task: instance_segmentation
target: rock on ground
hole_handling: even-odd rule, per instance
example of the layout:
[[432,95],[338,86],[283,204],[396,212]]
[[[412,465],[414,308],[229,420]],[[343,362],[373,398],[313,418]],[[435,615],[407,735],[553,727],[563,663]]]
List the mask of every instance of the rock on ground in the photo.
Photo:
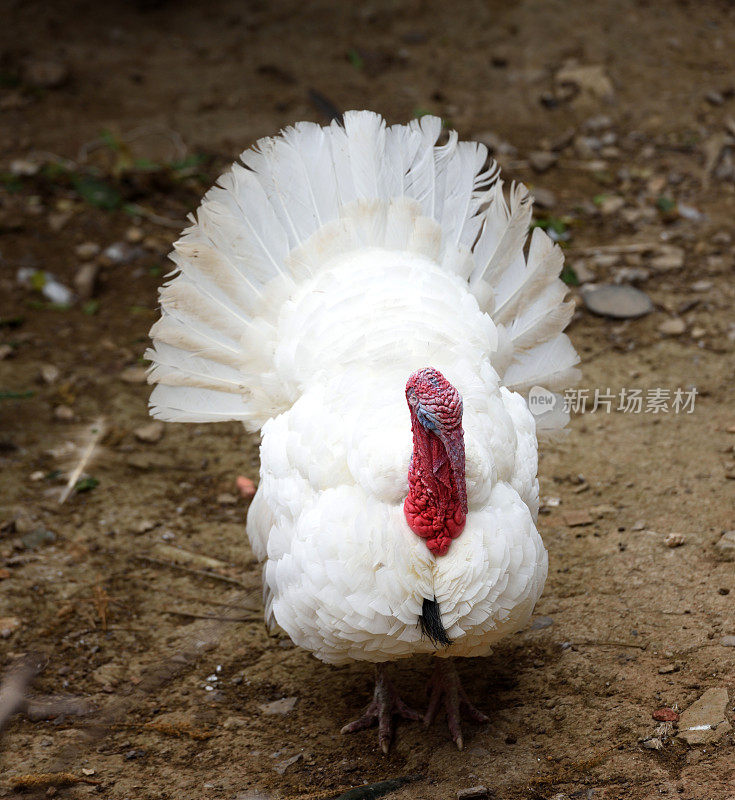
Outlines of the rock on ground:
[[726,717],[726,711],[729,700],[727,688],[718,687],[707,690],[699,699],[682,713],[679,722],[679,731],[678,738],[690,744],[710,744],[721,740],[732,728]]
[[735,561],[735,529],[724,533],[715,545],[715,549],[721,560],[728,561]]
[[163,436],[165,427],[163,422],[156,420],[153,421],[135,429],[134,434],[139,441],[146,443],[157,443]]
[[582,294],[582,298],[588,310],[597,315],[618,319],[636,318],[650,313],[653,309],[653,305],[649,297],[643,292],[630,286],[622,285],[618,286],[609,285],[605,286],[586,287]]

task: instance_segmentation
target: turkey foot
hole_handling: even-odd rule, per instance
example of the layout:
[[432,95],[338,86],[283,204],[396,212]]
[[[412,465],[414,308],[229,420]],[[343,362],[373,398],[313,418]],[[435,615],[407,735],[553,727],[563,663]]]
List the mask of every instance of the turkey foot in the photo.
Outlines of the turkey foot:
[[393,735],[393,717],[397,715],[405,719],[414,720],[421,720],[421,715],[409,707],[401,700],[395,687],[388,677],[385,664],[376,664],[376,681],[373,698],[362,716],[340,729],[342,734],[356,732],[370,727],[377,722],[378,726],[378,740],[383,753],[388,753]]
[[463,707],[469,716],[478,723],[487,723],[490,719],[472,704],[462,686],[454,664],[449,658],[438,658],[434,672],[429,682],[430,698],[428,707],[423,722],[428,726],[434,720],[442,700],[445,709],[448,727],[453,740],[460,751],[464,745],[460,721],[460,712]]

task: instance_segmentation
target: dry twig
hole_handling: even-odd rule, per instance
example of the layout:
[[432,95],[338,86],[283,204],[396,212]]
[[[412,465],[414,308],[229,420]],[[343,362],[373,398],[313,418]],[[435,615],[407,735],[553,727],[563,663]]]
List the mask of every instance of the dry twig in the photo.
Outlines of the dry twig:
[[94,601],[102,626],[102,631],[107,631],[107,627],[109,604],[110,599],[105,589],[101,583],[101,576],[98,575],[94,588]]
[[137,731],[146,730],[150,730],[179,738],[185,737],[200,741],[206,740],[214,736],[215,732],[200,728],[196,728],[187,722],[173,723],[167,723],[152,721],[142,724],[118,722],[110,727],[119,730],[133,730]]
[[143,554],[135,554],[133,558],[150,563],[164,566],[189,573],[210,578],[246,589],[250,588],[238,580],[227,576],[205,570],[201,570],[177,564],[173,562],[157,558]]
[[260,616],[234,617],[223,615],[219,615],[199,614],[182,611],[170,610],[164,610],[163,613],[170,614],[195,619],[203,619],[230,622],[241,622],[245,623],[262,622],[263,618]]
[[70,786],[79,783],[83,783],[93,785],[97,785],[102,782],[85,776],[79,776],[69,772],[57,772],[53,773],[33,773],[15,776],[9,779],[14,789],[26,789],[48,787],[52,786],[57,787]]
[[59,499],[59,504],[63,504],[66,500],[76,485],[85,468],[94,455],[98,445],[105,431],[105,422],[103,418],[100,418],[93,423],[87,434],[89,438],[86,443],[82,448],[78,462],[70,472],[67,483]]

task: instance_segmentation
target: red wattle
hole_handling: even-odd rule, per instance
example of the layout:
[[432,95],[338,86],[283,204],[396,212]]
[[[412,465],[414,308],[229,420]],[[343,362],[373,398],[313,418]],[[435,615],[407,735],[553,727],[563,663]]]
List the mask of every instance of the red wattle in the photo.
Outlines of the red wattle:
[[[416,498],[409,495],[404,502],[404,513],[409,526],[414,533],[425,539],[427,547],[433,554],[438,556],[446,554],[453,539],[459,536],[465,525],[466,515],[458,504],[442,509],[427,504],[425,498]],[[423,499],[424,505],[423,509],[418,505]]]
[[[419,434],[420,439],[415,445],[408,476],[409,492],[404,504],[404,513],[409,526],[414,533],[426,540],[427,547],[435,555],[444,555],[448,550],[452,540],[460,535],[464,528],[466,519],[450,464],[438,439],[433,433],[422,430]],[[422,457],[427,455],[429,463],[422,462]],[[439,464],[435,470],[433,464]]]

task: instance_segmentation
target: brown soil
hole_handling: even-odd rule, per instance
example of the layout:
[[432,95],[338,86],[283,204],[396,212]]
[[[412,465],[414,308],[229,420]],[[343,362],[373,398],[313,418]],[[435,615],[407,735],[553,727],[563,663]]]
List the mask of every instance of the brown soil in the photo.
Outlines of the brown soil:
[[[0,347],[0,390],[30,395],[0,400],[0,618],[9,633],[0,643],[3,670],[22,653],[41,652],[47,662],[30,691],[90,698],[96,713],[37,721],[16,714],[2,735],[0,797],[15,797],[17,775],[64,772],[87,782],[51,788],[43,776],[23,797],[170,798],[326,798],[363,783],[410,775],[422,776],[391,795],[397,798],[453,798],[460,789],[483,784],[502,798],[727,798],[735,795],[735,742],[731,733],[714,745],[692,747],[664,734],[660,751],[641,745],[658,727],[651,713],[664,705],[684,709],[711,687],[726,687],[735,702],[735,649],[719,642],[735,630],[735,570],[713,547],[724,530],[734,528],[735,440],[733,215],[735,194],[728,154],[708,172],[708,157],[727,146],[727,119],[735,113],[735,13],[728,3],[580,2],[377,2],[366,4],[227,2],[180,4],[140,0],[136,3],[6,2],[0,32]],[[374,730],[342,738],[338,728],[361,711],[371,693],[369,666],[332,669],[264,630],[260,617],[259,570],[244,537],[245,501],[236,498],[235,475],[257,479],[257,442],[235,425],[168,425],[159,443],[142,443],[132,432],[146,422],[147,386],[121,381],[121,371],[140,364],[175,228],[228,161],[257,138],[301,118],[327,121],[308,95],[311,88],[342,108],[368,107],[403,122],[421,108],[441,114],[466,137],[492,131],[518,149],[499,154],[507,175],[555,193],[542,217],[569,230],[568,264],[593,268],[599,280],[613,279],[623,265],[649,271],[638,279],[655,304],[654,314],[627,323],[593,317],[580,308],[569,332],[583,357],[583,388],[698,387],[694,414],[590,412],[574,417],[568,438],[546,446],[541,466],[542,496],[558,498],[539,519],[552,564],[534,626],[503,643],[491,657],[461,664],[465,687],[492,722],[465,728],[466,751],[456,752],[443,725],[402,724],[390,757],[380,755]],[[84,241],[107,245],[139,238],[124,264],[102,255],[94,302],[57,310],[15,280],[18,268],[46,269],[70,286],[82,260],[74,251]],[[102,414],[108,423],[104,457],[87,470],[100,484],[59,506],[56,449]],[[560,87],[553,78],[568,60],[601,65],[614,86],[613,99]],[[684,265],[661,272],[647,252],[600,258],[586,248],[635,242],[683,249]],[[394,667],[406,700],[421,706],[430,664],[420,660]],[[533,172],[527,156],[555,145],[559,162],[545,173]],[[292,712],[266,716],[259,705],[285,697],[298,697]],[[671,315],[684,319],[684,333],[666,337],[658,328]],[[46,166],[34,175],[18,175],[17,158]],[[53,542],[22,541],[39,526],[54,533]],[[44,59],[54,60],[57,77],[37,76]],[[559,140],[568,129],[603,143]],[[589,524],[571,526],[570,511],[587,511]],[[59,368],[55,381],[38,377],[43,364]],[[669,533],[683,534],[683,546],[666,547]],[[184,166],[151,168],[195,154]],[[690,206],[707,216],[688,220]]]

